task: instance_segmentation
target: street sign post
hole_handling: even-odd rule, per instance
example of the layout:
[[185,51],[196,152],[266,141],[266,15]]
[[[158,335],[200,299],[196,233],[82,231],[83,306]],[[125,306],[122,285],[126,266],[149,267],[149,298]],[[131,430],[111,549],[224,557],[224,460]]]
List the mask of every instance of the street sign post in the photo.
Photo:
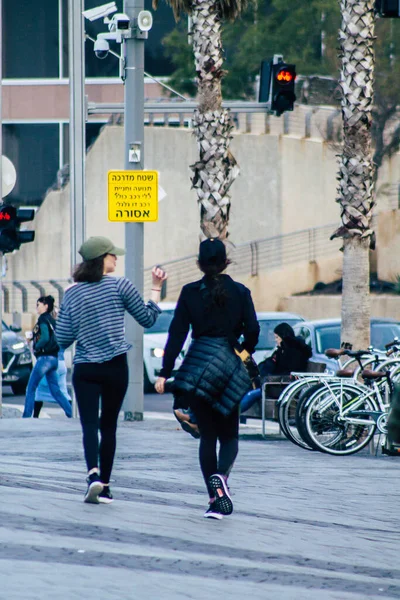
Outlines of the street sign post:
[[118,170],[118,171],[108,171],[108,220],[112,222],[154,222],[158,220],[158,171],[148,171]]

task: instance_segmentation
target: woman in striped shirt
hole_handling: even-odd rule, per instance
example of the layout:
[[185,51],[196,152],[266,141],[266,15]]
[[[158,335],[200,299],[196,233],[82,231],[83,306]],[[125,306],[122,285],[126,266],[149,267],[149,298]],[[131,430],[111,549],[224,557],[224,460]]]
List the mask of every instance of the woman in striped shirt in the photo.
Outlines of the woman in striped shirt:
[[[63,350],[76,341],[74,361],[73,384],[77,401],[83,433],[84,452],[88,470],[88,488],[83,501],[90,503],[109,502],[113,500],[109,485],[116,445],[117,420],[128,385],[127,353],[131,346],[124,339],[124,318],[126,310],[142,327],[147,328],[153,325],[161,311],[158,305],[162,285],[167,276],[159,267],[152,270],[152,288],[150,300],[146,305],[134,285],[125,278],[108,276],[115,271],[117,256],[126,254],[124,250],[116,247],[109,239],[102,237],[91,237],[81,247],[79,252],[83,259],[74,272],[74,284],[66,292],[61,306],[56,329],[58,342]],[[101,400],[101,413],[99,418],[100,396]],[[100,430],[100,445],[97,437]]]

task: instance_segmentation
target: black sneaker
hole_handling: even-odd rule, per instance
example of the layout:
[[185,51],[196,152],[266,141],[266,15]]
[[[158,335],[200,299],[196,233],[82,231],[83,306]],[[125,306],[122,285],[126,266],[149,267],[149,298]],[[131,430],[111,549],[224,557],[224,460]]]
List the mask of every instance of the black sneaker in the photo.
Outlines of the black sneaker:
[[217,511],[224,515],[230,515],[233,511],[233,505],[227,484],[224,477],[219,474],[215,474],[209,477],[209,486],[211,489],[215,498],[215,507]]
[[109,486],[104,486],[102,491],[100,492],[99,497],[99,502],[101,503],[108,504],[113,502],[113,496],[110,490]]
[[87,477],[88,488],[84,498],[84,503],[90,503],[99,504],[99,495],[103,490],[103,485],[100,480],[99,476],[96,472]]
[[207,510],[204,514],[204,518],[210,518],[220,520],[223,518],[223,514],[216,509],[216,502],[211,502]]

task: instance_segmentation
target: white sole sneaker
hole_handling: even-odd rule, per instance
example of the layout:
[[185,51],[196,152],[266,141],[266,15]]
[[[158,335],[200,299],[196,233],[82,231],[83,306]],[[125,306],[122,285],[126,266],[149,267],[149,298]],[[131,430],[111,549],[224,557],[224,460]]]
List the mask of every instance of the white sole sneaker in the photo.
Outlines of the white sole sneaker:
[[104,504],[111,504],[114,500],[115,499],[106,498],[99,496],[98,501],[99,499],[99,503]]
[[93,481],[89,486],[84,498],[84,502],[87,503],[91,503],[98,504],[100,503],[99,499],[99,495],[103,490],[103,484],[99,481]]
[[219,520],[223,519],[223,515],[220,513],[208,510],[203,514],[204,518],[207,518]]

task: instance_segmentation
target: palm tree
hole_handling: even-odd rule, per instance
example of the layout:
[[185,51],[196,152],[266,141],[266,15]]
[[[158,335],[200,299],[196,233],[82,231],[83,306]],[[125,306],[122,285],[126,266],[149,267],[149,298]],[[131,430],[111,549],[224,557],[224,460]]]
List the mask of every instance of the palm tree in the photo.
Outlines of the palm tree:
[[[191,166],[193,173],[191,180],[196,191],[200,208],[200,227],[205,237],[227,239],[230,207],[229,189],[239,172],[237,163],[229,149],[231,134],[233,127],[229,110],[222,108],[221,80],[224,74],[223,67],[223,54],[221,36],[222,20],[236,18],[245,6],[247,0],[166,0],[171,4],[176,20],[184,12],[192,17],[192,40],[198,88],[198,108],[194,111],[193,126],[199,150],[199,160]],[[157,8],[158,0],[153,0],[153,7]]]
[[374,247],[374,233],[371,227],[372,211],[374,204],[374,169],[371,139],[372,110],[373,106],[375,6],[375,0],[339,0],[342,16],[342,23],[339,35],[342,65],[340,79],[342,94],[342,109],[344,138],[342,152],[339,161],[339,184],[337,201],[341,207],[342,226],[331,237],[343,237],[342,342],[351,343],[357,350],[369,346],[370,334],[369,266],[369,249]]

